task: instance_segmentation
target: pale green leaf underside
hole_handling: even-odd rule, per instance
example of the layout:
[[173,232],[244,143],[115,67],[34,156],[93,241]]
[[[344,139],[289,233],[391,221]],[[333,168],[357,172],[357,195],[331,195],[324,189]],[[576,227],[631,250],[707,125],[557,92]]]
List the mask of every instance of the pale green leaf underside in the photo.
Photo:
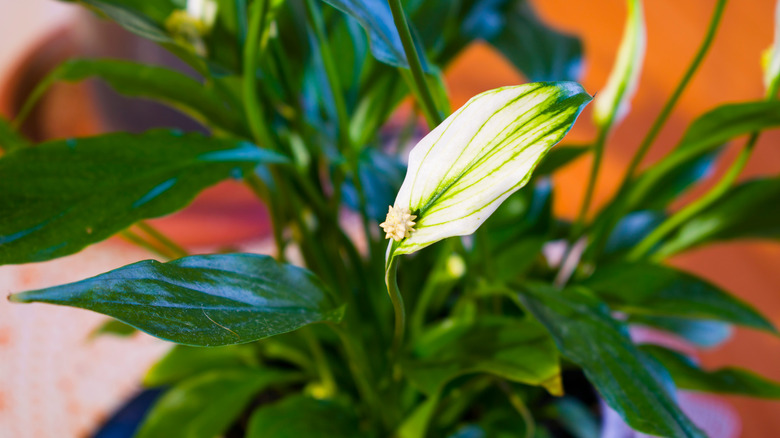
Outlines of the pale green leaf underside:
[[561,140],[571,127],[582,109],[592,98],[579,85],[570,81],[528,84],[491,90],[473,98],[425,137],[411,152],[407,173],[394,205],[408,208],[418,216],[416,230],[412,236],[395,245],[394,254],[411,253],[447,237],[472,234],[506,198],[525,184],[539,161],[551,147]]

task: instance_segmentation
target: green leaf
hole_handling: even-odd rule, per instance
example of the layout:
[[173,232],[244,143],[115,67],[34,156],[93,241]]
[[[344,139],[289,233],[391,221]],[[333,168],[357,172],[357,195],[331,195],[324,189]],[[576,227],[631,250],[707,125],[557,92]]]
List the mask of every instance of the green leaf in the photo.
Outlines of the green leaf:
[[655,188],[659,187],[659,181],[672,171],[687,163],[695,161],[697,157],[702,157],[717,150],[723,144],[737,137],[759,131],[780,126],[780,101],[758,101],[723,105],[702,115],[691,124],[681,141],[671,153],[640,176],[629,193],[628,200],[628,206],[632,208],[637,205],[640,200],[653,196]]
[[656,379],[641,353],[632,343],[624,326],[610,316],[609,310],[603,303],[578,288],[571,288],[560,291],[543,284],[527,283],[519,297],[521,302],[549,330],[562,354],[583,369],[587,378],[596,388],[606,403],[618,413],[632,428],[645,433],[662,436],[687,437],[704,437],[703,433],[684,415],[672,397]]
[[575,397],[568,396],[555,400],[554,405],[558,420],[566,430],[575,438],[598,438],[602,436],[599,424],[593,414],[587,406]]
[[209,348],[175,345],[167,354],[149,369],[143,379],[143,384],[148,387],[170,385],[199,374],[222,368],[230,368],[234,369],[255,367],[259,364],[255,347],[251,345],[233,345]]
[[197,376],[173,387],[160,398],[149,413],[135,436],[137,438],[211,438],[224,435],[233,422],[237,420],[256,394],[269,387],[294,381],[297,377],[289,372],[270,370],[248,369],[236,369],[234,370],[218,370]]
[[660,316],[673,316],[717,320],[746,326],[771,332],[777,332],[771,323],[749,305],[719,288],[697,277],[670,267],[646,262],[622,262],[600,268],[588,279],[583,284],[592,290],[613,307],[624,312]]
[[119,60],[103,59],[73,59],[62,63],[39,84],[25,103],[19,117],[23,119],[26,115],[53,84],[59,81],[77,82],[94,77],[104,81],[119,93],[126,96],[150,99],[166,104],[188,115],[206,126],[213,126],[234,133],[242,134],[248,131],[239,111],[235,108],[231,108],[216,92],[200,82],[184,74],[166,68]]
[[203,189],[232,176],[237,177],[261,163],[277,163],[285,161],[280,155],[260,149],[249,143],[204,137],[199,134],[186,134],[164,131],[152,131],[139,135],[120,133],[95,137],[52,141],[10,153],[0,158],[0,204],[4,209],[0,227],[0,264],[37,262],[72,254],[91,244],[102,240],[140,220],[169,214],[185,206]]
[[398,434],[399,438],[426,438],[428,427],[431,420],[436,411],[439,402],[440,394],[437,393],[432,396],[428,397],[424,402],[420,403],[408,417],[406,417],[398,429]]
[[780,223],[777,219],[780,215],[780,178],[765,178],[743,183],[733,188],[717,201],[706,209],[683,224],[677,233],[668,240],[656,253],[665,257],[697,246],[715,241],[750,238],[769,239],[780,239]]
[[[358,21],[368,34],[370,42],[370,50],[374,57],[381,62],[397,67],[410,68],[407,59],[400,36],[394,22],[393,16],[388,3],[384,0],[322,0]],[[417,46],[417,52],[424,70],[431,71],[425,58],[425,50]]]
[[636,90],[643,64],[646,44],[646,33],[643,10],[642,0],[627,0],[628,13],[621,43],[614,66],[605,86],[594,100],[593,116],[595,123],[603,129],[607,129],[614,124],[618,123],[629,112],[629,104]]
[[360,438],[370,436],[361,431],[358,426],[359,421],[353,410],[333,401],[317,400],[301,395],[293,395],[279,402],[258,408],[252,415],[248,426],[247,438],[328,438],[332,437],[347,438]]
[[771,399],[780,399],[780,384],[743,369],[728,367],[710,371],[702,369],[690,359],[680,353],[656,345],[645,345],[640,348],[659,360],[670,373],[676,384],[679,388],[689,390],[725,394],[730,394]]
[[506,198],[526,184],[539,160],[568,132],[582,109],[592,99],[579,84],[568,82],[536,83],[487,91],[473,98],[420,141],[410,153],[408,171],[394,204],[397,209],[408,208],[417,218],[416,231],[409,237],[394,243],[389,254],[409,254],[447,237],[471,234],[491,215]]
[[2,117],[0,117],[0,157],[3,151],[9,152],[29,146],[30,144],[27,140],[13,129],[9,122]]
[[[404,164],[399,161],[397,157],[386,154],[374,148],[366,148],[361,152],[358,162],[358,173],[364,193],[366,204],[367,213],[370,218],[381,221],[386,215],[388,206],[393,203],[394,197],[402,183],[406,168]],[[352,179],[348,179],[343,186],[342,192],[346,205],[356,211],[360,211],[360,202],[357,190]]]
[[500,317],[482,317],[472,322],[454,319],[446,320],[421,336],[413,346],[413,358],[405,366],[405,374],[416,387],[429,396],[439,394],[446,383],[459,376],[472,373],[489,373],[509,380],[526,384],[542,386],[555,395],[562,394],[559,360],[554,343],[542,326],[532,321]]
[[11,295],[9,299],[16,302],[43,302],[87,309],[111,316],[154,336],[178,343],[197,346],[214,346],[244,343],[291,331],[311,323],[341,320],[343,309],[313,274],[305,269],[279,263],[269,256],[249,254],[219,254],[187,257],[167,263],[161,263],[151,260],[135,263],[83,281],[50,288]]
[[622,253],[632,248],[653,231],[654,228],[661,224],[666,217],[664,213],[658,211],[646,210],[631,212],[622,218],[616,225],[608,239],[604,249],[604,253],[607,258],[613,258],[618,254]]
[[[531,81],[557,81],[578,79],[581,73],[582,45],[578,38],[558,32],[542,23],[532,8],[530,2],[525,0],[509,0],[507,9],[498,18],[504,20],[501,32],[486,39],[495,47]],[[487,20],[483,26],[493,26]]]
[[645,315],[635,315],[629,315],[628,322],[632,324],[636,324],[659,329],[672,333],[693,344],[705,348],[711,348],[719,345],[726,341],[731,337],[732,331],[732,325],[718,321],[708,320],[701,320],[673,317],[661,317]]
[[115,319],[110,319],[107,321],[88,335],[93,339],[103,335],[111,335],[119,337],[128,337],[138,332],[135,328]]
[[[160,43],[167,43],[174,44],[175,42],[153,19],[141,12],[135,9],[139,4],[146,5],[157,3],[162,4],[169,3],[163,1],[149,2],[123,1],[77,0],[87,5],[102,13],[125,29],[144,38]],[[149,9],[144,12],[150,12]]]

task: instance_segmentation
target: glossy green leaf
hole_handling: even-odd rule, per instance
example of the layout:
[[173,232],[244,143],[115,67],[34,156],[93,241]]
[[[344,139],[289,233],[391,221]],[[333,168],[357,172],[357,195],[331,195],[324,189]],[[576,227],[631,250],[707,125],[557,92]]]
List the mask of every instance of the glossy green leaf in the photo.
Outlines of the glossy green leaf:
[[697,346],[705,348],[712,348],[717,346],[728,340],[732,334],[732,325],[721,321],[693,319],[676,317],[663,317],[633,314],[629,316],[628,321],[630,323],[663,330],[673,334]]
[[248,368],[258,365],[257,351],[253,345],[232,345],[208,348],[179,345],[175,345],[172,349],[149,369],[143,379],[143,384],[148,387],[155,387],[173,384],[191,377],[211,370],[229,368],[233,369]]
[[668,256],[697,246],[715,241],[752,238],[757,239],[780,239],[780,223],[777,219],[780,215],[780,178],[766,178],[745,182],[732,189],[712,205],[683,224],[679,229],[656,253],[660,256]]
[[0,157],[3,151],[8,152],[29,146],[29,142],[12,128],[9,122],[0,115]]
[[111,335],[119,337],[128,337],[138,332],[135,328],[115,319],[110,319],[89,334],[91,339],[105,335]]
[[[397,67],[409,68],[409,64],[397,29],[388,2],[384,0],[322,0],[358,21],[369,35],[371,53],[379,61]],[[424,70],[430,70],[425,59],[425,51],[418,47],[416,48]]]
[[256,394],[269,387],[294,381],[297,376],[283,371],[252,369],[235,369],[233,370],[215,370],[195,377],[175,386],[164,394],[156,403],[146,417],[135,437],[140,438],[212,438],[224,435],[233,422],[237,420]]
[[317,400],[302,395],[292,395],[279,402],[269,405],[262,406],[253,412],[249,424],[247,438],[329,438],[333,437],[346,438],[362,438],[370,436],[359,429],[359,421],[352,409],[333,401]]
[[531,81],[551,81],[574,80],[578,79],[581,72],[582,54],[582,46],[580,41],[575,37],[557,31],[543,24],[531,7],[531,2],[524,0],[510,0],[508,9],[498,17],[505,19],[502,31],[487,40],[522,72]]
[[627,0],[627,6],[628,10],[625,28],[615,63],[605,86],[597,95],[594,102],[593,114],[594,122],[603,129],[607,129],[614,124],[619,123],[628,112],[630,102],[637,88],[644,59],[646,40],[646,33],[642,0]]
[[343,309],[315,276],[305,269],[279,263],[269,256],[249,254],[218,254],[187,257],[166,263],[149,260],[129,265],[79,282],[11,295],[9,300],[17,302],[43,302],[87,309],[111,316],[154,336],[178,343],[197,346],[214,346],[244,343],[290,331],[312,323],[341,320]]
[[774,328],[770,322],[749,305],[712,284],[702,279],[671,267],[645,262],[623,262],[599,268],[584,284],[615,308],[628,313],[635,313],[659,316],[674,316],[717,320],[737,324],[768,331],[775,332]]
[[28,112],[46,92],[51,85],[59,81],[76,82],[91,78],[98,78],[104,81],[120,94],[127,96],[155,100],[173,107],[205,125],[240,134],[247,131],[244,121],[240,116],[238,110],[229,106],[216,92],[197,80],[184,74],[162,67],[147,65],[128,61],[107,59],[72,59],[61,64],[42,81],[25,103],[21,116]]
[[689,390],[725,394],[729,394],[772,399],[780,399],[780,384],[760,376],[750,371],[732,367],[728,367],[710,371],[701,368],[689,358],[682,354],[659,346],[651,345],[645,345],[640,348],[659,360],[670,373],[676,384],[679,388]]
[[605,258],[614,258],[615,255],[626,251],[632,248],[653,231],[654,228],[661,224],[666,217],[664,213],[658,211],[646,210],[641,210],[630,213],[622,218],[616,225],[608,239],[604,249]]
[[506,198],[526,184],[539,160],[568,132],[582,109],[592,99],[579,84],[568,82],[537,83],[491,90],[473,98],[419,142],[410,153],[408,171],[394,204],[396,208],[408,208],[417,218],[416,230],[411,236],[393,244],[389,254],[409,254],[447,237],[471,234],[491,215]]
[[91,244],[102,240],[140,220],[169,214],[185,206],[203,189],[232,176],[239,177],[259,164],[284,162],[284,157],[247,143],[165,131],[152,131],[139,135],[120,133],[95,137],[52,141],[11,153],[0,158],[0,203],[3,207],[3,216],[0,220],[0,264],[37,262],[72,254]]
[[628,204],[632,209],[641,200],[652,196],[660,181],[672,171],[687,163],[694,162],[696,157],[701,157],[718,149],[725,143],[740,136],[767,129],[780,127],[780,101],[758,101],[723,105],[708,112],[696,119],[687,130],[683,138],[673,151],[666,157],[651,167],[639,177],[629,193]]
[[482,317],[472,322],[453,319],[447,320],[431,329],[420,337],[413,346],[414,359],[410,360],[405,367],[405,374],[415,386],[431,397],[440,392],[446,383],[459,376],[472,373],[489,373],[512,381],[545,387],[551,394],[560,395],[562,391],[558,353],[554,343],[544,328],[535,322],[502,317]]
[[436,411],[439,401],[440,396],[438,393],[429,397],[423,402],[418,405],[414,410],[402,423],[398,429],[398,434],[399,438],[426,438],[429,424]]
[[573,288],[560,291],[543,284],[527,283],[519,297],[524,306],[549,330],[563,356],[580,366],[606,403],[618,413],[632,428],[645,433],[662,436],[687,437],[704,437],[703,433],[684,415],[671,396],[655,378],[642,354],[632,343],[624,326],[610,316],[609,310],[604,304],[581,289]]

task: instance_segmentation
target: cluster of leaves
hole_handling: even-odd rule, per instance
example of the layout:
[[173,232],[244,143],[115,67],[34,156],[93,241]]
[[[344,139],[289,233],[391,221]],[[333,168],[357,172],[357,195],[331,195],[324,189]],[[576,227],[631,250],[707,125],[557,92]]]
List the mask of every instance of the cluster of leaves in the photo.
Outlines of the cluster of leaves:
[[[0,121],[0,206],[0,264],[30,263],[66,256],[119,232],[175,261],[143,261],[76,283],[13,295],[12,301],[62,304],[98,311],[152,335],[178,343],[146,376],[145,385],[166,388],[136,434],[141,437],[432,436],[597,436],[599,397],[637,431],[663,436],[702,436],[676,404],[674,388],[772,398],[780,398],[780,386],[742,369],[704,370],[680,353],[654,345],[634,345],[627,332],[632,325],[652,327],[706,348],[726,341],[734,324],[774,333],[776,329],[752,307],[709,282],[661,263],[667,257],[695,247],[727,239],[779,237],[780,180],[774,176],[733,186],[742,164],[737,159],[732,177],[680,213],[669,214],[669,205],[703,179],[727,142],[748,134],[747,155],[761,131],[780,125],[776,69],[768,69],[768,99],[716,107],[694,121],[672,153],[638,173],[634,167],[613,201],[587,223],[588,200],[574,224],[553,216],[551,173],[590,151],[596,156],[591,188],[608,134],[625,113],[642,64],[644,33],[641,1],[629,1],[629,19],[617,63],[594,113],[600,135],[590,146],[558,146],[529,174],[544,151],[534,156],[527,175],[505,188],[529,187],[501,198],[474,236],[454,237],[422,250],[403,243],[391,245],[393,276],[385,285],[385,248],[376,226],[399,191],[406,166],[400,158],[417,116],[399,133],[382,129],[403,98],[411,92],[432,128],[450,111],[440,70],[474,39],[491,43],[531,81],[576,80],[582,54],[579,42],[540,23],[526,0],[324,0],[217,0],[217,18],[206,31],[177,35],[168,18],[188,5],[183,0],[79,0],[84,6],[178,55],[198,73],[196,78],[161,67],[107,59],[72,59],[59,67],[35,90],[13,124]],[[160,101],[190,116],[209,130],[210,136],[166,130],[51,141],[32,146],[14,130],[54,82],[99,78],[123,95]],[[228,178],[242,179],[270,209],[278,252],[275,257],[247,254],[190,255],[142,221],[178,211],[207,186]],[[566,120],[513,119],[550,134],[549,146],[561,139],[589,97],[551,107]],[[395,283],[395,262],[399,263],[397,283],[410,311],[407,341],[393,349],[392,314],[399,316],[399,300],[388,301],[385,288]],[[365,248],[358,248],[341,225],[339,213],[345,205],[361,215]],[[299,248],[306,270],[285,261],[286,246]],[[545,255],[556,242],[569,244],[560,263]],[[134,329],[114,321],[103,331],[129,333]],[[571,91],[573,86],[555,82],[537,87]],[[724,1],[719,1],[710,31],[715,32]],[[463,165],[472,177],[487,167]],[[146,237],[126,229],[140,223]],[[576,241],[585,242],[579,258]]]

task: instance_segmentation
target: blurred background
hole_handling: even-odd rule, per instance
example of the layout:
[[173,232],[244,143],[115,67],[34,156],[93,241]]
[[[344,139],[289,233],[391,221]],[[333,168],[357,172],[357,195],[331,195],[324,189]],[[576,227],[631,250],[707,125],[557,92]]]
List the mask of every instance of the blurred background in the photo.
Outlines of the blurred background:
[[[127,339],[104,337],[90,339],[90,334],[105,318],[85,311],[44,305],[12,305],[0,299],[0,437],[85,437],[128,396],[138,391],[140,376],[169,346],[142,333]],[[77,55],[132,58],[151,63],[170,62],[163,51],[99,20],[77,6],[51,0],[0,0],[0,114],[10,118],[41,76],[59,62]],[[596,205],[608,200],[638,144],[683,73],[702,38],[715,0],[655,0],[646,2],[647,57],[632,111],[609,142],[596,196]],[[761,99],[763,91],[760,56],[773,40],[774,0],[730,2],[712,49],[650,153],[649,161],[660,157],[674,145],[693,118],[721,103]],[[142,130],[154,124],[186,126],[189,121],[175,114],[111,96],[97,83],[55,85],[24,129],[35,140],[88,135],[109,130]],[[186,210],[151,222],[196,253],[225,246],[269,252],[267,214],[241,185],[227,182],[207,190]],[[718,244],[673,258],[672,264],[702,276],[743,298],[780,326],[780,245],[758,242]],[[534,6],[546,22],[583,40],[585,55],[582,83],[590,93],[598,92],[607,79],[621,37],[625,13],[624,0],[594,0],[583,2],[560,0],[532,0]],[[111,239],[71,256],[41,264],[0,267],[0,295],[70,282],[153,256],[119,239]],[[454,108],[481,91],[526,81],[499,55],[486,45],[476,44],[465,50],[445,72]],[[719,348],[699,354],[705,367],[739,365],[780,381],[780,339],[764,333],[737,328],[731,340]],[[741,437],[780,437],[780,402],[708,396],[708,402],[730,407],[740,420]],[[580,204],[590,164],[586,157],[567,167],[555,177],[559,188],[555,208],[560,215],[573,218]],[[742,178],[780,172],[780,132],[765,133]],[[595,136],[587,110],[564,142],[585,144]],[[738,140],[720,161],[727,164],[735,155]],[[697,197],[710,185],[705,184],[687,198]],[[126,114],[140,114],[128,122]]]

